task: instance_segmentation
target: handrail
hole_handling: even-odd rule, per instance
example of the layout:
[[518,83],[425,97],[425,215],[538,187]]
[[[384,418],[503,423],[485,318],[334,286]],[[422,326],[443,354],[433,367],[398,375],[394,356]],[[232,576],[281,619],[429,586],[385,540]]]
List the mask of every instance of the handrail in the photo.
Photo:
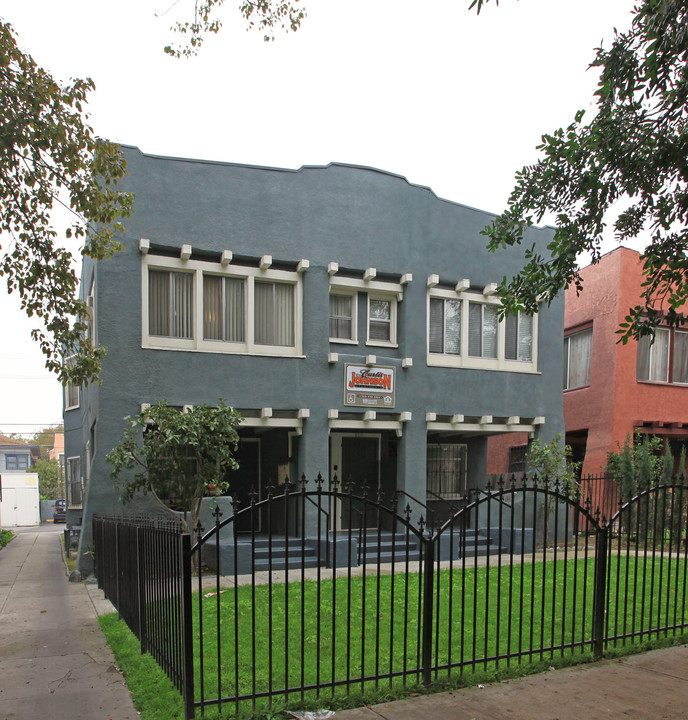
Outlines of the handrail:
[[[326,531],[326,566],[329,567],[330,563],[330,514],[323,508],[321,504],[317,503],[308,495],[304,493],[303,497],[309,501],[318,510],[325,515],[326,521],[325,527]],[[320,537],[318,537],[318,542],[320,542]],[[303,543],[304,538],[302,538]]]

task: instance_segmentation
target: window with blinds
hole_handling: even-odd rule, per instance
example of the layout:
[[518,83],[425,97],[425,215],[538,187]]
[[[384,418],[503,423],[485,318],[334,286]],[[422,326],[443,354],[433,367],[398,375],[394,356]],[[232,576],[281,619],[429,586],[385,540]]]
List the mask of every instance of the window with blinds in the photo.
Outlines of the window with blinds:
[[458,355],[461,353],[461,312],[462,308],[460,300],[437,298],[430,298],[429,336],[429,349],[430,353]]
[[519,312],[515,315],[507,316],[505,320],[505,358],[522,362],[532,362],[533,328],[533,316]]
[[204,339],[228,342],[245,342],[245,282],[244,278],[224,277],[205,274],[203,278],[204,324]]
[[393,304],[392,300],[369,297],[368,310],[368,341],[374,343],[376,342],[389,343],[395,342],[395,338],[393,338],[392,321]]
[[289,284],[258,281],[254,282],[254,337],[255,343],[261,345],[294,346],[294,286]]
[[331,293],[329,300],[329,335],[331,340],[354,340],[354,308],[355,296],[350,294],[343,294]]
[[491,358],[496,358],[498,346],[498,318],[496,305],[470,302],[469,307],[468,352],[470,357]]
[[149,270],[149,304],[148,308],[149,326],[149,335],[178,338],[193,338],[193,273],[179,272],[160,270]]

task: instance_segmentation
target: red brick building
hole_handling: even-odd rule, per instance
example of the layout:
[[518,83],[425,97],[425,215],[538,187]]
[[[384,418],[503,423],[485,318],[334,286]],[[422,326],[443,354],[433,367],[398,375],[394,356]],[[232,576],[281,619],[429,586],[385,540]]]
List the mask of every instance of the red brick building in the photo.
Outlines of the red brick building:
[[572,446],[575,458],[583,461],[583,475],[597,474],[603,471],[608,453],[631,432],[651,433],[669,440],[674,451],[678,451],[681,442],[688,442],[688,325],[683,329],[659,328],[652,343],[646,338],[624,344],[618,343],[617,329],[630,308],[639,304],[643,276],[639,252],[620,247],[581,271],[584,289],[578,297],[573,288],[566,292],[564,347],[564,412],[567,444]]

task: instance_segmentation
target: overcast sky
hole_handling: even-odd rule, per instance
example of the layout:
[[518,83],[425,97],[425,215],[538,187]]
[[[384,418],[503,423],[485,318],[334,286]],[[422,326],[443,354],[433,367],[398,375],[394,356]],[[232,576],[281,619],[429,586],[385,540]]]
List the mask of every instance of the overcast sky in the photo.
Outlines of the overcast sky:
[[[304,0],[308,16],[296,34],[277,32],[275,42],[265,43],[260,32],[247,32],[237,10],[240,0],[226,0],[223,31],[208,40],[197,58],[177,61],[163,54],[163,46],[176,39],[169,29],[174,19],[190,17],[194,0],[2,0],[0,16],[14,26],[21,47],[60,80],[89,76],[97,83],[89,103],[91,125],[99,135],[141,148],[146,153],[292,168],[335,161],[370,166],[405,176],[410,182],[429,187],[441,197],[492,212],[503,210],[517,170],[534,160],[540,135],[570,123],[576,110],[590,108],[597,75],[587,69],[596,46],[610,44],[614,28],[626,29],[634,0],[502,0],[497,8],[492,0],[478,16],[467,8],[471,0]],[[0,289],[1,342],[0,347],[0,432],[26,432],[61,419],[61,388],[43,369],[42,354],[29,338],[34,322],[23,317],[17,299],[7,296],[3,285]]]

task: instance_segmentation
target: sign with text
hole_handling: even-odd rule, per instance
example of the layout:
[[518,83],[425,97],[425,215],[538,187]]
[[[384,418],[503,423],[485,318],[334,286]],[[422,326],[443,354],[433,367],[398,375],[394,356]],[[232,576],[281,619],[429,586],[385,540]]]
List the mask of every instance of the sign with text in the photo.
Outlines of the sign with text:
[[396,368],[388,366],[369,366],[346,363],[345,371],[344,406],[379,408],[395,408],[395,378]]

